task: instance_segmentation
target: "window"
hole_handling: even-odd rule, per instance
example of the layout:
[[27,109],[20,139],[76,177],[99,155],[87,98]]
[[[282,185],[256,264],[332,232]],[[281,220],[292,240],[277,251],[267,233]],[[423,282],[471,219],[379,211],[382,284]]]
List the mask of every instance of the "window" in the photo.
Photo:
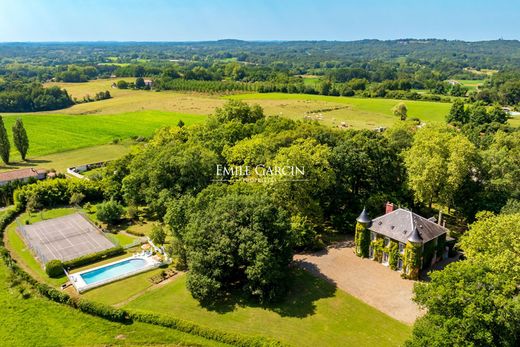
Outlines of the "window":
[[376,234],[373,232],[371,232],[371,239],[373,242],[376,238]]
[[389,254],[385,252],[383,252],[383,258],[382,262],[384,265],[388,265],[389,259]]
[[384,247],[387,247],[389,245],[390,241],[391,240],[387,237],[385,237],[384,242]]
[[398,261],[397,266],[397,270],[400,271],[403,269],[403,262],[401,258],[399,258]]
[[404,252],[405,245],[403,243],[399,243],[399,253],[403,254]]
[[373,259],[374,255],[374,251],[371,245],[369,248],[369,258],[372,259]]

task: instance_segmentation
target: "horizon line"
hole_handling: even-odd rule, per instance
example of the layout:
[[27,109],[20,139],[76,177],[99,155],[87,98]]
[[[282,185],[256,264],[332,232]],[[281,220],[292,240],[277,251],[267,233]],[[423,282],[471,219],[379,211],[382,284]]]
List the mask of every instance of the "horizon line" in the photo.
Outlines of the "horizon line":
[[437,38],[416,38],[410,37],[408,38],[382,39],[374,38],[369,38],[350,40],[324,39],[291,39],[287,40],[281,39],[241,39],[229,38],[202,40],[180,40],[176,41],[164,40],[85,40],[49,40],[33,41],[29,40],[25,41],[0,41],[0,44],[48,44],[57,43],[61,44],[80,43],[213,43],[225,41],[232,41],[250,43],[273,43],[296,42],[320,42],[343,43],[349,43],[367,41],[392,42],[395,41],[436,41],[459,42],[475,43],[499,41],[509,41],[520,42],[520,39],[505,39],[503,38],[472,40]]

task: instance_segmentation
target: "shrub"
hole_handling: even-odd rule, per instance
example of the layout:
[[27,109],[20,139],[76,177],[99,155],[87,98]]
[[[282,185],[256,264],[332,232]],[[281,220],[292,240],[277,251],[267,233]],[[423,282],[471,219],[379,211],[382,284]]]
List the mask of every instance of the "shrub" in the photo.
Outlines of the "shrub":
[[127,215],[129,219],[133,220],[137,218],[138,216],[138,208],[134,206],[129,206],[127,209]]
[[99,220],[106,223],[110,224],[114,224],[119,221],[120,221],[122,216],[124,212],[124,207],[116,201],[110,200],[97,205],[96,208],[96,215]]
[[64,274],[63,267],[63,263],[59,260],[50,260],[45,266],[45,270],[48,276],[52,278],[56,278],[59,277]]

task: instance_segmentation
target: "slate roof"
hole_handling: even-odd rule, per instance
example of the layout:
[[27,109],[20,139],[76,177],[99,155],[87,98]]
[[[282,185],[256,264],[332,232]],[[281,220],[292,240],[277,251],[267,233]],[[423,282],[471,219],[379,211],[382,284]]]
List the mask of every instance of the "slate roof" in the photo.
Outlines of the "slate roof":
[[447,233],[447,229],[429,220],[410,211],[400,208],[398,208],[392,212],[373,219],[371,225],[368,229],[377,233],[398,241],[405,243],[409,240],[415,242],[425,243]]

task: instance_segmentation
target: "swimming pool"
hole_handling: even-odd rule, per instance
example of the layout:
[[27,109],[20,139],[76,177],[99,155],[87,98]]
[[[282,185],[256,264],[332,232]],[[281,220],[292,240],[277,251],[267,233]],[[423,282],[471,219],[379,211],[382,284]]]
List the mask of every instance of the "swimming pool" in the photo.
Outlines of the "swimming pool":
[[138,258],[133,259],[128,259],[122,262],[117,263],[113,264],[87,272],[83,273],[80,275],[86,284],[91,284],[97,282],[103,281],[114,277],[118,277],[134,271],[141,269],[147,265],[146,259]]
[[90,289],[134,275],[140,273],[159,267],[162,263],[153,257],[141,256],[134,256],[129,258],[128,258],[77,273],[68,275],[74,286],[80,293]]

